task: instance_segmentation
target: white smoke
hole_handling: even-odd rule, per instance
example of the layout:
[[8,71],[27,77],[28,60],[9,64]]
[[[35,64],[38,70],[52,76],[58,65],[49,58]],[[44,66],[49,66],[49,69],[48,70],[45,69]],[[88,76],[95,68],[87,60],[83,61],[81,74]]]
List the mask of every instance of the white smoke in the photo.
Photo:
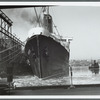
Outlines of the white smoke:
[[[28,24],[35,26],[33,25],[37,23],[37,19],[36,14],[33,7],[31,8],[23,8],[9,9],[3,10],[3,12],[4,12],[11,18],[9,19],[15,20],[15,17],[17,21],[20,20],[18,21],[23,20],[25,20],[23,21],[30,23]],[[37,11],[38,16],[39,16],[41,8],[40,7],[36,9]],[[40,19],[41,21],[41,18]]]
[[[28,36],[26,35],[28,35],[28,31],[32,28],[36,26],[37,26],[37,18],[33,7],[29,7],[31,8],[18,8],[14,9],[16,8],[12,9],[3,9],[2,11],[13,21],[13,25],[12,32],[16,34],[17,34],[18,38],[19,36],[21,40],[24,41],[26,40]],[[38,16],[39,16],[40,12],[41,12],[41,8],[39,7],[40,8],[36,8]]]

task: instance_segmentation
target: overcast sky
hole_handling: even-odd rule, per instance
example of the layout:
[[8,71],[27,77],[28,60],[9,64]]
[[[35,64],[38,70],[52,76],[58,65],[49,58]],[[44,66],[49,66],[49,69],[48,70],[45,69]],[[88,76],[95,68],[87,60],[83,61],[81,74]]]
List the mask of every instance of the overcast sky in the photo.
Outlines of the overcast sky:
[[[55,23],[59,31],[60,35],[64,36],[65,37],[73,37],[73,40],[70,45],[70,58],[73,59],[100,59],[100,7],[96,7],[78,6],[56,6],[50,8],[50,14],[52,15],[54,23]],[[10,18],[13,22],[13,33],[17,34],[17,35],[23,42],[27,38],[28,32],[34,25],[32,24],[36,21],[34,19],[33,21],[34,15],[34,8],[28,8],[24,9],[25,8],[21,9],[13,9],[3,10]],[[38,7],[38,10],[40,13],[39,9]]]

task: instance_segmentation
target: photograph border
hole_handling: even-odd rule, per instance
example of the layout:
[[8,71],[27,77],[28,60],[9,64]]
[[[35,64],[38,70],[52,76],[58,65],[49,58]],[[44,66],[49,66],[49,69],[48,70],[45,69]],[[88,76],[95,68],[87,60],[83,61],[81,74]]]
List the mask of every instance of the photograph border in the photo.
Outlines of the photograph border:
[[[0,6],[5,7],[3,6],[8,6],[8,7],[12,5],[13,6],[33,6],[33,4],[38,5],[42,5],[40,4],[47,5],[51,5],[56,6],[54,5],[61,6],[68,6],[73,5],[78,6],[82,5],[81,6],[85,5],[88,6],[91,4],[93,6],[95,5],[100,6],[100,2],[97,1],[100,1],[100,0],[96,0],[96,1],[94,0],[89,1],[91,0],[85,0],[87,1],[82,0],[80,1],[82,2],[76,2],[81,0],[73,0],[69,1],[71,0],[62,0],[64,1],[58,0],[55,1],[57,2],[53,2],[49,0],[48,1],[46,0],[46,2],[43,0],[36,1],[38,0],[36,0],[32,1],[34,0],[30,0],[28,1],[30,2],[26,2],[29,0],[20,0],[22,1],[20,2],[16,0],[9,0],[11,1],[7,0],[2,0],[6,2],[1,2],[0,0]],[[55,99],[60,100],[66,99],[70,100],[69,99],[73,100],[74,98],[74,100],[77,99],[82,99],[80,100],[87,99],[100,99],[100,96],[92,95],[93,96],[89,95],[88,96],[86,95],[77,95],[79,96],[72,95],[68,96],[70,95],[67,96],[63,95],[57,96],[59,95],[48,95],[50,96],[46,95],[42,95],[44,96],[39,95],[35,96],[37,95],[33,96],[35,95],[31,96],[30,95],[28,96],[16,96],[18,95],[14,96],[5,96],[7,95],[3,96],[5,95],[1,96],[0,97],[1,100],[3,99],[7,100],[6,99],[8,100],[9,98],[10,100],[13,99],[17,100],[22,99],[26,100],[29,99],[33,99],[31,100],[36,99],[40,100],[43,99],[43,100],[46,99],[50,100],[53,99],[51,100]],[[58,2],[60,1],[61,1],[62,2]],[[12,2],[13,1],[15,2]]]

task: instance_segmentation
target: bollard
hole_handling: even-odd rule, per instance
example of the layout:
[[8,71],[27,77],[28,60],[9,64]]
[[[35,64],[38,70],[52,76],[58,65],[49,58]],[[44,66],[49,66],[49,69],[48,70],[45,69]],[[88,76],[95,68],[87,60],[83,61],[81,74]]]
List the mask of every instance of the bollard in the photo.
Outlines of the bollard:
[[75,86],[73,84],[73,76],[72,67],[70,65],[70,69],[71,81],[70,87],[67,88],[70,89],[75,88]]

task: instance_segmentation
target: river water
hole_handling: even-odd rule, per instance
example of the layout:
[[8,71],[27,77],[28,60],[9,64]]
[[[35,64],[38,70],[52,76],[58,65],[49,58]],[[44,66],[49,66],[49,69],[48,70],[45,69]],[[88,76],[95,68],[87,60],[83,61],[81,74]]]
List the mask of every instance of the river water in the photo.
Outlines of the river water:
[[[89,67],[87,66],[72,66],[72,76],[71,78],[71,73],[69,73],[69,76],[58,77],[54,78],[56,77],[50,79],[46,79],[46,80],[38,78],[37,76],[29,75],[18,75],[13,77],[13,81],[16,86],[16,87],[20,87],[35,86],[44,86],[59,85],[70,85],[72,83],[75,85],[91,84],[100,84],[100,68],[93,69],[89,69]],[[6,83],[7,79],[8,78],[1,78],[0,76],[0,82],[4,82],[5,81]],[[72,77],[72,82],[71,80]]]
[[75,67],[72,67],[72,81],[71,80],[71,74],[68,75],[70,76],[65,77],[67,76],[56,78],[48,79],[44,80],[39,78],[35,76],[30,75],[24,76],[18,76],[13,79],[13,80],[15,83],[17,87],[21,87],[25,86],[23,87],[27,86],[25,87],[30,86],[44,86],[59,85],[70,85],[72,83],[75,85],[78,84],[76,85],[91,84],[100,84],[100,69],[92,69],[90,70],[88,66],[79,66]]
[[96,68],[92,69],[94,68],[91,69],[90,70],[88,66],[78,66],[80,67],[75,67],[71,68],[73,69],[72,73],[73,71],[73,75],[72,80],[73,84],[100,84],[100,68]]

